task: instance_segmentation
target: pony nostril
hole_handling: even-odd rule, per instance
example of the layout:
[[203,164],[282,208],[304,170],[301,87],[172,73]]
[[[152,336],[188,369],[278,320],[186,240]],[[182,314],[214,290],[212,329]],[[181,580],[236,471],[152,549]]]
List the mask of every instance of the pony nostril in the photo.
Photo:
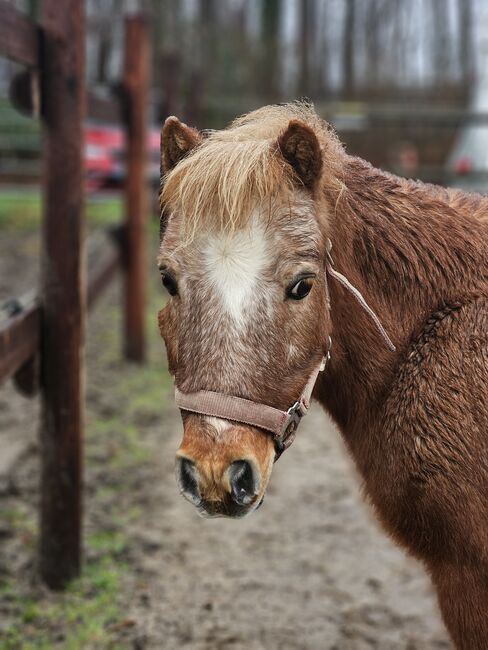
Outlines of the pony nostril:
[[258,492],[259,485],[252,467],[251,463],[244,460],[233,461],[229,468],[229,474],[232,498],[237,505],[249,505]]
[[198,472],[194,463],[194,462],[187,458],[181,457],[177,459],[176,472],[176,476],[181,492],[190,500],[197,505],[202,501],[199,493],[197,480]]

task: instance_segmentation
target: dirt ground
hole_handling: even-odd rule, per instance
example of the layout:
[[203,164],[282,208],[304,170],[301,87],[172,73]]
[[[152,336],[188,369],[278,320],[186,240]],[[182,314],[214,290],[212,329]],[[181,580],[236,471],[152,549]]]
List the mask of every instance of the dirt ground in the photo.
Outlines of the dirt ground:
[[429,585],[419,566],[404,557],[378,529],[360,498],[352,467],[332,426],[317,408],[301,432],[294,448],[276,466],[271,486],[262,509],[245,521],[205,521],[197,518],[192,507],[177,499],[172,481],[172,452],[177,445],[179,427],[175,418],[167,422],[167,452],[159,455],[159,481],[155,481],[154,514],[145,530],[150,539],[163,540],[162,552],[143,558],[142,564],[149,577],[150,609],[133,602],[131,610],[150,640],[149,647],[188,648],[203,650],[218,648],[273,650],[317,650],[325,648],[339,650],[449,648]]
[[[155,305],[163,296],[155,297],[149,317],[150,345],[148,366],[142,369],[124,364],[120,358],[118,286],[112,287],[91,318],[88,332],[86,496],[86,579],[69,595],[49,594],[35,579],[36,513],[38,476],[37,405],[15,394],[10,384],[0,390],[0,457],[5,459],[14,440],[25,440],[25,444],[0,475],[0,648],[123,648],[165,650],[437,650],[450,648],[430,586],[422,568],[399,551],[376,526],[370,511],[361,499],[359,482],[337,432],[317,405],[305,420],[294,445],[276,465],[263,507],[244,521],[204,520],[179,496],[173,476],[173,458],[182,431],[179,416],[171,402],[170,383],[163,369],[163,349],[155,331]],[[35,275],[30,267],[24,275],[8,253],[16,243],[0,234],[0,278],[4,286],[7,268],[14,290]],[[93,581],[92,571],[109,561],[107,573]],[[95,621],[103,616],[101,625],[95,629]]]

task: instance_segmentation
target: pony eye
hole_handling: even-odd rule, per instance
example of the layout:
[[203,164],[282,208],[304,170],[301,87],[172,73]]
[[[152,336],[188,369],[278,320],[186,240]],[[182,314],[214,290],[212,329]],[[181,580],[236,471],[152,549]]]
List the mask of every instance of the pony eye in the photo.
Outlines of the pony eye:
[[296,300],[301,300],[307,296],[310,292],[313,284],[313,276],[309,276],[305,277],[302,277],[292,283],[288,288],[286,293],[287,297]]
[[172,274],[168,270],[164,269],[160,269],[162,283],[170,295],[173,296],[177,295],[178,291],[176,280]]

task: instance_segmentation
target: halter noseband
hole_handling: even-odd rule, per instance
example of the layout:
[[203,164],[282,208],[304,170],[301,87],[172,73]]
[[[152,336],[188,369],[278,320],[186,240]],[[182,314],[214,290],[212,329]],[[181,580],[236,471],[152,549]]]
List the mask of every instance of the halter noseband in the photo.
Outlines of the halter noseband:
[[[262,429],[272,434],[275,445],[276,453],[275,461],[289,447],[295,438],[297,428],[301,420],[308,412],[313,390],[320,372],[324,370],[330,358],[332,342],[329,335],[329,345],[326,354],[314,368],[298,400],[286,411],[280,410],[274,407],[238,397],[205,390],[198,391],[191,393],[183,393],[175,385],[175,402],[178,409],[202,415],[220,418]],[[325,272],[341,284],[344,288],[350,292],[370,317],[390,350],[395,351],[395,347],[374,311],[371,309],[358,289],[351,284],[344,275],[333,269],[333,260],[331,256],[331,242],[327,239],[327,255]],[[325,282],[327,288],[327,276]]]
[[276,454],[276,459],[289,447],[294,440],[299,423],[309,410],[312,392],[320,372],[323,371],[330,357],[331,340],[329,336],[329,348],[326,354],[314,368],[299,399],[286,411],[280,410],[274,407],[235,396],[225,395],[211,391],[199,391],[191,393],[183,393],[175,386],[175,402],[180,409],[203,415],[222,418],[228,420],[253,426],[271,433],[275,444]]

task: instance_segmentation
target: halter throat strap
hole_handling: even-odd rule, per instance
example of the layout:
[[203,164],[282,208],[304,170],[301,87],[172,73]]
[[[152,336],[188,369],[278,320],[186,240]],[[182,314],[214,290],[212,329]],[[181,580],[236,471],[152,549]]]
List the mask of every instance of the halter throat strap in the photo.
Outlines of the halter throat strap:
[[349,281],[344,275],[334,269],[334,262],[331,254],[332,244],[330,239],[327,239],[326,268],[326,273],[341,284],[355,299],[372,320],[376,328],[389,349],[393,352],[395,352],[396,348],[386,331],[376,313],[372,310],[359,290],[353,285]]

